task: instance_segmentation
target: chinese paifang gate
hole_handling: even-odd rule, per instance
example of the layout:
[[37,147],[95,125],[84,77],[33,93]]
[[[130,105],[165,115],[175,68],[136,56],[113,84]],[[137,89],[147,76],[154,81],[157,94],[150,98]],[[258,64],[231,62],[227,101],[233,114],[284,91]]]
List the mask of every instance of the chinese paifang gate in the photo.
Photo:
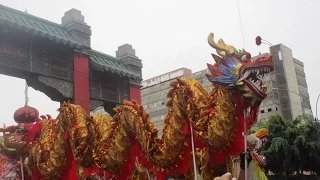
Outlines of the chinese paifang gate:
[[[212,54],[215,64],[208,64],[208,68],[211,73],[206,76],[212,83],[212,90],[209,94],[197,80],[186,78],[178,78],[170,84],[172,88],[168,94],[168,113],[164,121],[165,125],[162,138],[158,138],[158,132],[142,105],[138,104],[134,101],[124,101],[123,105],[115,108],[116,114],[112,117],[105,115],[98,115],[91,117],[80,106],[68,103],[64,103],[58,110],[60,113],[55,120],[48,115],[39,117],[38,111],[28,106],[18,109],[15,114],[15,119],[18,125],[3,128],[5,142],[1,144],[2,155],[0,176],[21,176],[21,172],[10,174],[11,171],[17,172],[18,161],[21,156],[25,161],[23,170],[25,179],[69,179],[84,179],[107,175],[107,179],[151,179],[155,177],[159,180],[171,177],[179,177],[183,179],[194,179],[194,169],[198,175],[207,180],[211,180],[216,176],[232,168],[226,165],[227,157],[237,157],[244,149],[244,138],[242,134],[244,130],[244,121],[246,121],[246,128],[249,129],[256,122],[259,104],[266,96],[266,85],[262,82],[263,77],[273,71],[273,63],[270,55],[265,55],[253,61],[250,54],[244,50],[238,50],[221,39],[216,43],[212,32],[208,37],[208,44],[216,50],[217,54]],[[194,143],[196,169],[194,165],[191,143]]]

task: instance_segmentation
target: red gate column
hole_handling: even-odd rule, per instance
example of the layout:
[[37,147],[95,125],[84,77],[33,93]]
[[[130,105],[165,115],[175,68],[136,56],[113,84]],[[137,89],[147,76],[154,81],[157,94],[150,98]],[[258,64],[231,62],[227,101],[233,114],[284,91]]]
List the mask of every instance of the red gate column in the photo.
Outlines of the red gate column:
[[141,88],[140,82],[142,81],[139,80],[130,80],[129,84],[130,96],[130,100],[134,100],[139,104],[141,104],[141,92],[140,88]]
[[[90,113],[90,102],[89,79],[89,63],[88,56],[80,53],[76,50],[74,53],[74,92],[73,103],[76,104],[81,105],[87,113]],[[90,49],[91,45],[90,46],[91,38],[91,27],[84,21],[84,17],[81,13],[81,11],[74,9],[70,9],[72,10],[67,11],[61,19],[61,24],[66,31],[72,39],[74,41],[82,45],[84,49]]]
[[74,58],[74,104],[81,105],[86,112],[90,114],[90,100],[89,81],[89,61],[87,56],[83,56],[78,54],[79,53],[75,53]]
[[118,49],[116,52],[116,57],[120,59],[120,60],[130,72],[136,75],[136,77],[129,80],[129,82],[130,100],[134,100],[141,104],[141,92],[140,92],[142,77],[142,64],[141,59],[140,59],[136,56],[135,51],[130,44],[125,44],[123,45],[118,47]]

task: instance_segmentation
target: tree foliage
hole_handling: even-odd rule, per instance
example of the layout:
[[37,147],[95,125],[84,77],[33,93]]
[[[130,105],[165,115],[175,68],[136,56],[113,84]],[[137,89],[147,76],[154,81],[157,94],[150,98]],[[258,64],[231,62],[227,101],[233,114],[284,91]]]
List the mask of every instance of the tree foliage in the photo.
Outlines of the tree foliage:
[[267,169],[277,175],[283,175],[287,176],[295,174],[302,174],[302,172],[311,172],[314,174],[320,175],[320,137],[319,139],[320,124],[307,118],[301,116],[296,118],[295,120],[287,120],[278,115],[269,117],[266,126],[269,131],[269,141],[265,144],[263,148],[263,152],[267,157]]

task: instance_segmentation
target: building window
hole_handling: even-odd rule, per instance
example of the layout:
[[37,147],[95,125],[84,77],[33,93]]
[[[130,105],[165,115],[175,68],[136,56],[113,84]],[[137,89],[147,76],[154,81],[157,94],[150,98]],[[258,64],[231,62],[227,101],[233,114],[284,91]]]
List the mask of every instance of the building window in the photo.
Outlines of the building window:
[[278,108],[276,107],[275,106],[275,110],[278,111]]
[[281,51],[278,51],[278,54],[279,60],[282,60],[282,55]]
[[268,112],[271,112],[273,110],[270,108],[268,108]]
[[264,113],[264,110],[261,110],[260,113]]
[[269,95],[270,100],[271,99],[273,99],[273,94],[271,92]]

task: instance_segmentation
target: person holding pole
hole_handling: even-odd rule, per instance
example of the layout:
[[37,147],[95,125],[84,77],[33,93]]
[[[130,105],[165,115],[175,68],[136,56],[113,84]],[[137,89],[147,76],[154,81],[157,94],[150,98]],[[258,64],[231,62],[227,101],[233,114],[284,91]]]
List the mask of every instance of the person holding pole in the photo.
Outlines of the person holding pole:
[[238,179],[234,177],[233,178],[231,173],[227,173],[221,176],[222,177],[217,177],[213,179],[216,180],[245,180],[245,161],[246,159],[248,164],[252,161],[252,157],[250,152],[248,149],[247,152],[242,153],[240,156],[241,161],[240,162],[240,168],[241,168],[239,177],[238,178]]

